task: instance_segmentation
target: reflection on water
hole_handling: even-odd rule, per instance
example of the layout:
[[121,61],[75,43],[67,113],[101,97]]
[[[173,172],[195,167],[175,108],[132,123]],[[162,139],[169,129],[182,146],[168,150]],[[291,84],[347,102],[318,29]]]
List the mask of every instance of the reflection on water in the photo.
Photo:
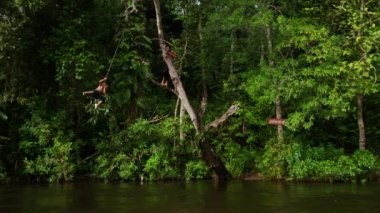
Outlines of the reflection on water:
[[179,212],[216,212],[220,213],[229,212],[328,212],[361,212],[380,212],[380,183],[358,184],[298,184],[240,181],[218,182],[206,181],[202,182],[176,182],[136,184],[125,183],[115,184],[93,183],[83,183],[59,185],[46,185],[18,186],[6,185],[0,186],[0,212],[86,212],[96,213],[105,212]]

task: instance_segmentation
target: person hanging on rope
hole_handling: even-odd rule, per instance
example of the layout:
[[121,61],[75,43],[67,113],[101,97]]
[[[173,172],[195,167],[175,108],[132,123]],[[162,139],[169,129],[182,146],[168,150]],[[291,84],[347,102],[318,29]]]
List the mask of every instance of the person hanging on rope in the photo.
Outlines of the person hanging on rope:
[[105,97],[106,91],[107,93],[108,86],[106,83],[107,77],[103,78],[104,79],[99,80],[99,83],[96,89],[88,91],[84,91],[83,94],[85,96],[89,96],[95,99],[96,99],[95,104],[95,109],[97,109],[101,103],[105,102],[106,98]]

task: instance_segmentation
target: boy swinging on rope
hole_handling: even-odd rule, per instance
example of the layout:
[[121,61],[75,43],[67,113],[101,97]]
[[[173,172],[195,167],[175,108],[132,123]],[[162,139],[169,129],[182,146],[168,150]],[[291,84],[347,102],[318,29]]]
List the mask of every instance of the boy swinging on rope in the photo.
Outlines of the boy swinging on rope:
[[83,94],[85,96],[89,96],[95,99],[96,99],[95,104],[95,109],[97,109],[101,103],[105,102],[106,99],[104,95],[106,94],[108,87],[108,86],[106,83],[107,77],[103,78],[104,79],[99,80],[99,83],[96,89],[88,91],[84,91]]

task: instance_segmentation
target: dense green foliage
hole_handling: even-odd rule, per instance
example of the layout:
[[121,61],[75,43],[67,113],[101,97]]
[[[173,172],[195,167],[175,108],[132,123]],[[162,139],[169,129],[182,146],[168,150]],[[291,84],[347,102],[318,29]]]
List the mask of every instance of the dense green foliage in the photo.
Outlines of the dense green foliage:
[[303,146],[298,143],[293,143],[288,145],[280,144],[272,144],[268,143],[258,165],[259,169],[265,177],[294,180],[323,181],[342,181],[346,182],[351,181],[366,181],[370,173],[376,170],[377,163],[376,160],[376,156],[370,152],[365,150],[358,150],[350,156],[345,155],[342,149],[336,149],[330,145],[317,147]]
[[[380,1],[350,0],[307,1],[183,0],[161,1],[163,22],[166,38],[177,54],[174,62],[193,105],[206,124],[221,116],[231,104],[238,104],[241,109],[222,126],[204,135],[234,178],[258,172],[269,179],[324,181],[366,181],[378,172],[378,156],[380,152],[380,86],[378,79],[380,64]],[[169,78],[159,50],[154,6],[152,1],[112,0],[89,0],[69,1],[47,0],[1,0],[0,8],[0,181],[71,181],[83,178],[135,181],[173,179],[201,179],[210,177],[210,170],[202,160],[199,145],[190,119],[179,115],[177,96],[153,83]],[[98,109],[94,109],[94,100],[81,95],[83,91],[95,88],[99,79],[105,76],[109,68],[107,101]],[[275,102],[281,100],[282,117],[286,119],[284,130],[284,143],[277,141],[276,127],[266,124],[267,119],[276,117]],[[359,136],[363,140],[361,128],[365,131],[365,150],[359,150]],[[127,13],[133,5],[138,9],[135,13]],[[363,97],[363,106],[358,105],[359,97]],[[364,127],[360,123],[360,116],[364,117]]]

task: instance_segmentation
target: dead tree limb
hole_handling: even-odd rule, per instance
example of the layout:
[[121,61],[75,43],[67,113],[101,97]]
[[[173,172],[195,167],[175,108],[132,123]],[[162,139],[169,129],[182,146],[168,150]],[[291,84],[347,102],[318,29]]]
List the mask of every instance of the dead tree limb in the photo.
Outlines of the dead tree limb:
[[206,127],[206,132],[212,128],[217,128],[221,125],[225,123],[228,118],[233,115],[238,111],[239,107],[238,105],[232,105],[221,117],[209,123]]
[[132,0],[130,4],[128,4],[128,7],[127,5],[125,10],[124,13],[125,20],[128,20],[130,15],[134,13],[137,13],[138,11],[137,7],[137,3],[138,3],[142,0]]

